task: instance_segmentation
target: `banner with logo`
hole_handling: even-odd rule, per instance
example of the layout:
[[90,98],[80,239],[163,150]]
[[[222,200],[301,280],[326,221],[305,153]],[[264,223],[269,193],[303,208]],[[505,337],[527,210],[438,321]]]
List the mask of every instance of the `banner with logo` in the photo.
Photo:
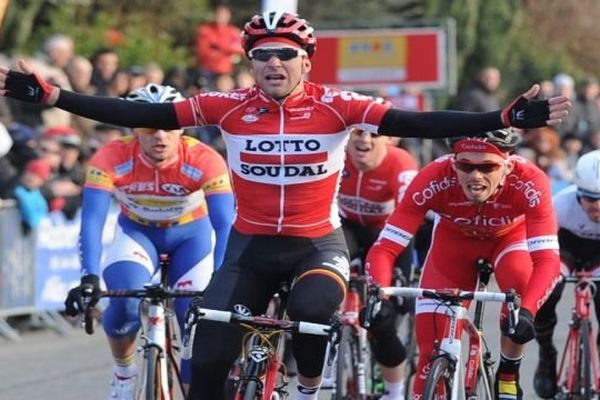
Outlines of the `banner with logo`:
[[346,87],[372,87],[376,85],[400,85],[417,84],[424,88],[447,88],[448,82],[447,32],[442,28],[429,27],[425,28],[395,29],[371,29],[328,31],[319,32],[317,36],[317,51],[313,57],[312,68],[309,74],[309,80],[318,83]]
[[[58,311],[64,309],[64,301],[69,290],[80,283],[80,266],[78,250],[78,237],[80,229],[81,218],[79,213],[71,220],[66,219],[62,212],[53,212],[43,220],[38,229],[36,252],[36,267],[35,304],[38,309],[48,311]],[[111,243],[119,209],[115,206],[108,215],[103,234],[103,245]]]

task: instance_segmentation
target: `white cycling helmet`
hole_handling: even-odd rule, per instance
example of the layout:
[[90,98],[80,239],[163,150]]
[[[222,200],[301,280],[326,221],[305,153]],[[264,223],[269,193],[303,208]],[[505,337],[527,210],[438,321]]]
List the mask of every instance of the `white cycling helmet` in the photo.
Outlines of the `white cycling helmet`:
[[600,199],[600,150],[595,150],[582,155],[579,159],[576,166],[575,183],[577,186],[577,192],[581,195]]
[[129,93],[125,98],[128,100],[139,102],[154,103],[163,103],[180,101],[185,99],[180,92],[177,91],[174,87],[155,84],[152,83],[137,89]]

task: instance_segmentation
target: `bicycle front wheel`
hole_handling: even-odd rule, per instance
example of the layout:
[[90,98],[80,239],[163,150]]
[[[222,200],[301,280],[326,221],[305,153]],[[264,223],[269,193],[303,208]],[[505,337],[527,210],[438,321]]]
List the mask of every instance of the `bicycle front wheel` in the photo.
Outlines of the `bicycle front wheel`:
[[368,343],[361,344],[359,336],[352,326],[344,326],[342,332],[342,337],[339,345],[336,366],[336,371],[335,394],[331,397],[335,400],[364,399],[368,398],[370,388],[368,387],[373,385],[371,370],[371,358]]
[[156,400],[161,398],[161,386],[159,369],[160,371],[160,352],[158,348],[154,347],[150,347],[146,354],[146,366],[145,389],[145,400]]
[[445,357],[438,357],[432,361],[429,374],[425,382],[425,387],[423,399],[426,400],[451,399],[452,392],[453,376],[454,373],[452,365],[449,359]]
[[591,328],[589,320],[581,320],[579,328],[579,343],[578,347],[579,355],[579,361],[577,366],[579,385],[579,392],[581,396],[581,399],[585,400],[592,399],[593,395],[591,373],[591,359],[590,336]]
[[494,399],[493,382],[493,375],[490,369],[486,366],[482,367],[484,368],[479,368],[478,372],[476,390],[476,394],[475,399],[487,399],[492,400]]
[[246,383],[242,399],[245,400],[256,400],[260,399],[258,389],[258,385],[256,381],[252,380],[251,380]]

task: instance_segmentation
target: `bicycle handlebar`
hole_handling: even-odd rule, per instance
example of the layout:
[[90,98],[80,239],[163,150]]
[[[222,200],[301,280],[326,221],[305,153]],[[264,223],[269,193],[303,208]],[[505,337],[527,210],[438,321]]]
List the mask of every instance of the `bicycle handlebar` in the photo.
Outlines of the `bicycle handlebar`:
[[579,272],[568,276],[564,276],[562,280],[564,281],[562,282],[573,283],[580,283],[584,281],[591,282],[600,282],[600,276],[592,276],[592,272]]
[[[143,289],[122,289],[102,291],[98,297],[105,297],[134,298],[156,300],[165,300],[170,298],[191,297],[199,297],[203,295],[203,291],[181,290],[174,290],[166,288],[161,284],[146,284]],[[86,333],[90,335],[94,333],[94,323],[93,312],[94,306],[89,304],[93,288],[89,284],[81,288],[84,307],[84,313],[83,326]]]
[[505,293],[498,292],[476,291],[466,291],[455,289],[429,289],[421,288],[399,287],[384,287],[379,289],[379,293],[381,297],[386,296],[422,297],[433,299],[446,300],[471,300],[491,302],[518,302],[518,296],[513,292],[509,291]]
[[326,336],[330,334],[331,325],[321,324],[301,321],[279,320],[265,317],[255,316],[250,316],[224,311],[201,308],[196,308],[195,312],[198,320],[202,319],[220,322],[241,324],[242,323],[250,325],[259,328],[270,328],[305,334],[320,335]]
[[[189,307],[185,320],[183,338],[182,359],[190,358],[197,322],[202,319],[226,323],[245,324],[261,329],[281,330],[298,333],[325,336],[329,337],[328,342],[336,344],[340,341],[341,317],[338,315],[334,315],[331,324],[322,324],[303,321],[298,321],[282,320],[260,316],[250,316],[226,311],[202,308],[193,302]],[[334,353],[327,358],[333,360],[335,357],[335,346],[330,346],[330,352]]]
[[471,300],[489,302],[501,302],[507,304],[508,312],[507,334],[511,335],[515,333],[515,329],[518,319],[518,314],[521,303],[520,297],[512,288],[504,293],[498,292],[476,291],[465,291],[457,289],[432,289],[404,287],[384,287],[379,289],[378,294],[379,298],[386,296],[423,297],[425,298],[434,299],[444,301],[454,301]]

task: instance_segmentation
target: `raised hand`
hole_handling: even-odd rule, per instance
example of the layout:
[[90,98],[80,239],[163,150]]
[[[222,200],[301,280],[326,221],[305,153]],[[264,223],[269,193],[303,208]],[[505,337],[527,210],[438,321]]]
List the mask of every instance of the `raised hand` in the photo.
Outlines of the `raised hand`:
[[21,59],[19,65],[20,70],[13,70],[0,65],[0,95],[17,99],[23,101],[34,103],[42,103],[50,105],[54,105],[58,98],[59,88],[51,85],[44,80],[37,74]]
[[502,122],[506,127],[511,126],[519,128],[534,128],[549,125],[555,125],[561,123],[563,118],[567,116],[571,105],[570,100],[564,96],[558,96],[552,97],[546,100],[534,100],[540,89],[539,84],[534,84],[529,90],[515,99],[501,111]]

